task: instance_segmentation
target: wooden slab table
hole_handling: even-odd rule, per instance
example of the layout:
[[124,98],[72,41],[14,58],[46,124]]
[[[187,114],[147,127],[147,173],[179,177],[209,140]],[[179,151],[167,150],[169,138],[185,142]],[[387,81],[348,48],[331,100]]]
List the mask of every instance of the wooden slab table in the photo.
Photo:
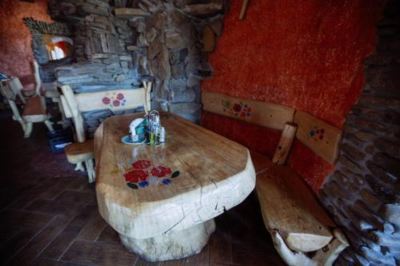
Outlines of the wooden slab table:
[[215,224],[213,218],[242,202],[255,187],[255,171],[247,148],[199,126],[170,114],[161,114],[161,122],[167,131],[166,143],[158,146],[150,146],[145,144],[129,145],[121,143],[121,138],[128,133],[128,125],[134,118],[143,117],[143,113],[125,116],[116,116],[105,120],[95,133],[96,189],[99,212],[106,221],[119,233],[122,243],[130,250],[150,261],[159,261],[183,258],[200,252],[215,229]]

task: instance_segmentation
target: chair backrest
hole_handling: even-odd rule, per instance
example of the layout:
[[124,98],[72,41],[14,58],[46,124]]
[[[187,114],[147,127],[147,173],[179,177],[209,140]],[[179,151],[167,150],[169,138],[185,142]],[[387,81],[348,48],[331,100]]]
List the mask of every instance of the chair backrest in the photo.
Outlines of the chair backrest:
[[36,60],[33,60],[32,64],[33,66],[33,70],[35,82],[35,89],[36,95],[40,95],[41,94],[40,90],[42,85],[42,81],[41,80],[39,70],[39,66]]
[[204,91],[202,94],[203,109],[206,111],[226,116],[273,129],[283,130],[286,125],[293,125],[297,126],[297,131],[293,132],[298,140],[327,162],[334,164],[338,154],[338,147],[341,137],[341,130],[307,113],[284,106],[265,102],[236,98],[221,94]]
[[96,92],[90,92],[75,94],[69,85],[65,85],[61,87],[62,94],[60,98],[65,116],[68,118],[72,118],[76,132],[78,142],[84,142],[86,138],[84,131],[82,112],[101,110],[109,109],[115,111],[120,111],[130,109],[132,109],[143,106],[146,113],[151,109],[150,100],[151,82],[144,82],[143,87],[138,89],[125,89]]
[[[20,99],[24,104],[26,103],[25,99],[22,94],[23,86],[19,78],[15,77],[12,77],[12,78],[8,80],[8,83],[9,87],[12,91],[14,95],[14,96],[18,96]],[[16,98],[16,97],[14,97],[13,99],[15,102]]]
[[15,101],[16,99],[17,94],[13,91],[9,85],[9,81],[11,80],[1,80],[0,83],[0,91],[1,95],[9,101]]

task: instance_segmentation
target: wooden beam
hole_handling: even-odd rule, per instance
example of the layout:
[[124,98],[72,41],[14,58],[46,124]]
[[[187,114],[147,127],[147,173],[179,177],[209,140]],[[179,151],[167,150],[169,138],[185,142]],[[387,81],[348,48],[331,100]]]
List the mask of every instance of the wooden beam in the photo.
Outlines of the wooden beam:
[[242,6],[239,17],[240,20],[243,20],[245,16],[248,6],[249,0],[243,0]]
[[150,14],[146,12],[139,8],[114,8],[114,14],[118,17],[124,17],[128,18],[133,17],[147,16]]
[[273,157],[272,162],[278,165],[282,165],[285,164],[291,148],[296,133],[297,127],[296,125],[287,123],[284,127],[283,131],[282,132],[281,137]]
[[211,26],[205,26],[204,31],[203,29],[202,40],[203,44],[202,51],[205,52],[213,52],[215,48],[216,42],[216,36],[214,32],[210,27]]
[[282,130],[287,122],[293,122],[294,109],[281,105],[258,101],[250,100],[227,96],[222,94],[203,91],[202,96],[203,110],[226,116],[262,126]]
[[199,16],[210,15],[220,11],[223,9],[223,4],[221,3],[210,3],[206,4],[195,4],[187,5],[183,8],[183,12],[188,13],[191,15],[195,16]]

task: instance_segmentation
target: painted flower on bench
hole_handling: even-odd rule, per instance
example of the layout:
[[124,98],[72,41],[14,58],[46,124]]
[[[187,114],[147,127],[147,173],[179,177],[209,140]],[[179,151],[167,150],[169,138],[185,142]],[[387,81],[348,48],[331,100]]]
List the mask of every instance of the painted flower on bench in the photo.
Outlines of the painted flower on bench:
[[123,93],[119,92],[114,92],[110,93],[106,93],[104,97],[102,98],[102,102],[104,105],[108,105],[109,108],[113,108],[123,106],[126,104],[126,99]]
[[231,115],[244,119],[251,116],[251,111],[252,111],[251,107],[246,104],[242,102],[236,102],[232,103],[231,101],[227,100],[222,100],[223,111]]
[[324,139],[324,135],[325,131],[323,128],[313,127],[309,132],[309,136],[316,141],[322,140]]
[[172,172],[171,168],[161,165],[153,165],[152,161],[146,160],[139,160],[132,163],[132,168],[129,169],[124,175],[125,180],[130,188],[135,189],[139,189],[147,187],[151,185],[168,185],[172,183],[172,180],[180,175],[179,171]]

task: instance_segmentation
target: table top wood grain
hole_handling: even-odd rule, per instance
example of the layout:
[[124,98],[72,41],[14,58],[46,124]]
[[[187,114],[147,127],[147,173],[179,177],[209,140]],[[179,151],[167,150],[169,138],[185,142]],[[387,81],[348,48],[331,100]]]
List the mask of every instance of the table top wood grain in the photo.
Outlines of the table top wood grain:
[[[121,116],[115,116],[105,120],[95,133],[96,189],[100,213],[118,232],[131,237],[146,238],[171,230],[180,230],[201,222],[209,220],[243,201],[254,188],[255,184],[255,174],[253,165],[247,148],[224,137],[174,115],[167,113],[161,114],[161,123],[166,129],[166,143],[156,146],[152,146],[144,144],[132,145],[123,144],[120,139],[128,133],[128,125],[134,118],[143,117],[144,113]],[[151,166],[144,170],[150,175],[146,186],[134,188],[128,186],[124,175],[136,169],[131,165],[138,161],[143,162],[151,162]],[[166,178],[160,178],[153,169],[161,166],[170,170],[164,171]],[[180,173],[177,177],[170,178],[173,173]],[[159,182],[168,178],[168,182]]]

